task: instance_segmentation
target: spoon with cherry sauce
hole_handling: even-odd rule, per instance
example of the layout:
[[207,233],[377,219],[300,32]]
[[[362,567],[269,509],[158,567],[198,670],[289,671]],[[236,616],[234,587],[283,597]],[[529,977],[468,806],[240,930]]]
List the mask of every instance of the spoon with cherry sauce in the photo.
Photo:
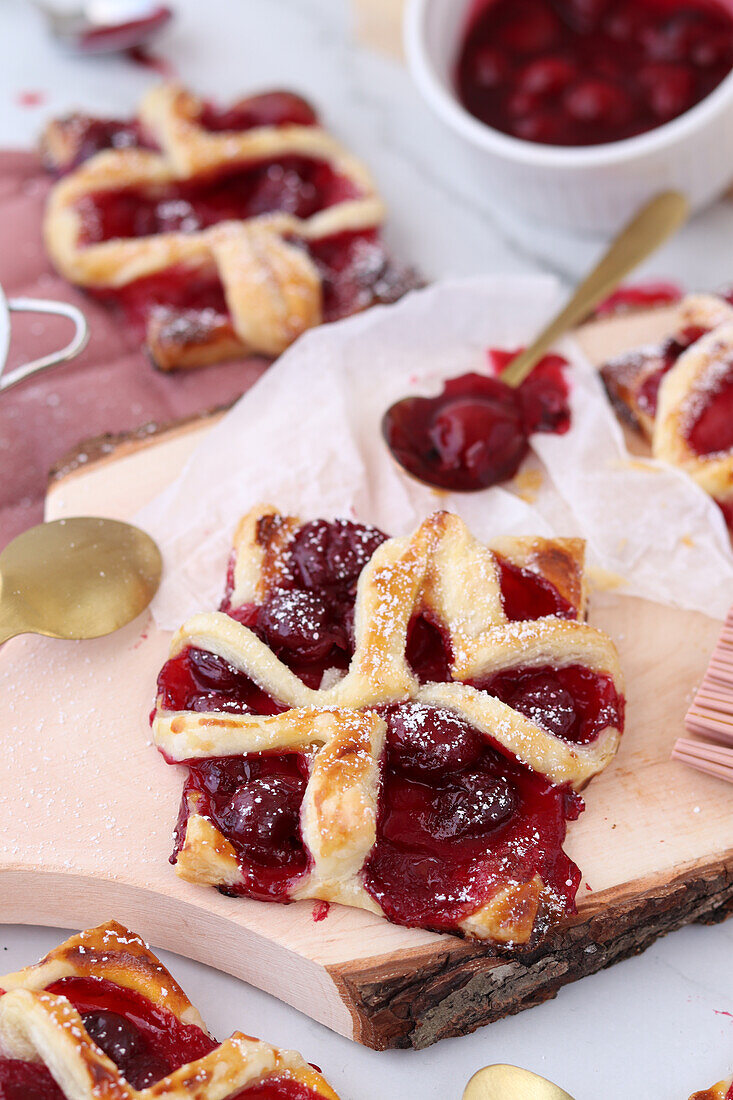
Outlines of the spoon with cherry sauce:
[[382,417],[382,435],[394,459],[411,476],[432,487],[461,492],[479,491],[512,478],[529,451],[529,436],[538,431],[562,433],[570,427],[569,391],[563,375],[564,360],[559,356],[546,354],[559,338],[588,317],[634,268],[650,255],[686,221],[690,207],[684,194],[667,190],[645,204],[615,238],[599,262],[577,287],[569,300],[529,346],[515,354],[492,352],[498,373],[493,376],[473,373],[446,382],[443,392],[434,398],[408,397],[393,404]]
[[66,48],[78,53],[91,54],[120,52],[138,47],[155,35],[171,20],[173,13],[170,7],[152,0],[89,0],[70,4],[61,0],[34,0],[35,5],[45,17],[52,36]]
[[509,1065],[492,1065],[478,1071],[469,1081],[464,1091],[462,1100],[574,1100],[567,1092],[551,1082],[529,1071]]

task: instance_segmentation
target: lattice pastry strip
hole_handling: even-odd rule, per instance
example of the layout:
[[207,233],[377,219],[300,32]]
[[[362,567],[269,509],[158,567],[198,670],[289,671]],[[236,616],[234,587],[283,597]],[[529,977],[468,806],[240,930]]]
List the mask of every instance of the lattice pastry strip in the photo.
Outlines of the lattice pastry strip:
[[[210,307],[199,310],[195,326],[186,307],[154,308],[148,320],[148,341],[160,367],[199,365],[222,355],[259,353],[275,357],[303,331],[324,319],[323,273],[307,247],[333,238],[377,231],[384,219],[384,206],[365,167],[317,124],[255,125],[241,130],[211,131],[203,124],[205,105],[182,88],[167,83],[148,92],[141,103],[139,125],[148,149],[136,145],[102,150],[83,162],[55,185],[49,199],[44,226],[45,243],[56,268],[74,284],[114,295],[174,272],[185,272],[188,280],[221,284],[230,320],[226,322]],[[325,166],[340,185],[301,217],[287,188],[238,218],[230,213],[243,198],[224,201],[220,219],[212,224],[213,198],[201,218],[184,191],[166,200],[166,188],[214,186],[234,173],[269,165],[274,187],[296,161]],[[100,238],[100,219],[93,205],[101,197],[119,194],[127,204],[163,202],[161,219],[175,228],[146,231],[135,222],[114,221],[111,239]],[[46,135],[46,149],[63,164],[66,127],[56,122]],[[387,277],[377,268],[361,273],[374,289],[382,278],[382,291],[387,294]],[[364,303],[357,293],[352,308],[362,308]]]
[[[412,536],[381,541],[358,574],[354,612],[354,646],[347,670],[319,687],[308,686],[252,628],[222,612],[197,615],[182,627],[171,642],[171,668],[196,651],[209,655],[275,702],[278,713],[240,713],[198,705],[193,709],[172,707],[161,693],[153,724],[155,742],[168,761],[197,765],[221,758],[253,758],[253,754],[300,753],[309,773],[300,809],[300,833],[310,863],[288,886],[288,897],[338,901],[385,913],[365,881],[364,869],[378,848],[381,788],[393,707],[419,723],[429,714],[457,724],[458,737],[474,737],[553,784],[581,788],[610,761],[618,745],[622,721],[609,722],[587,743],[573,743],[481,687],[481,683],[513,671],[583,669],[604,679],[620,697],[622,682],[616,651],[607,636],[580,621],[551,614],[529,621],[510,621],[504,609],[499,561],[513,561],[515,570],[538,564],[562,587],[574,617],[585,609],[580,544],[571,540],[501,540],[497,552],[476,542],[458,517],[440,512],[428,518]],[[254,510],[238,527],[228,606],[232,609],[261,605],[284,589],[302,524],[267,507]],[[187,879],[236,889],[247,887],[235,848],[206,813],[204,791],[193,786],[184,795],[184,824],[177,855],[177,872]],[[545,885],[535,873],[516,881],[494,883],[483,903],[457,923],[461,931],[502,941],[528,939]],[[445,682],[421,682],[407,655],[417,616],[441,624],[452,658]]]
[[[218,1046],[208,1037],[202,1019],[178,985],[140,938],[113,921],[70,938],[36,965],[0,978],[0,1095],[4,1079],[19,1089],[17,1074],[31,1073],[25,1084],[35,1095],[74,1100],[236,1100],[247,1095],[246,1089],[258,1085],[264,1098],[270,1081],[280,1097],[302,1097],[304,1088],[310,1100],[338,1100],[324,1079],[295,1052],[282,1050],[238,1032]],[[168,1040],[179,1043],[175,1068],[164,1076],[149,1069],[151,1052],[140,1051],[147,1041],[139,1026],[149,1009],[153,1028],[165,1027]],[[156,1081],[138,1089],[125,1077],[147,1072]],[[197,1055],[191,1062],[184,1058],[187,1045]],[[163,1066],[156,1048],[151,1057]],[[119,1066],[111,1056],[121,1050]],[[122,1042],[114,1046],[115,1028]]]

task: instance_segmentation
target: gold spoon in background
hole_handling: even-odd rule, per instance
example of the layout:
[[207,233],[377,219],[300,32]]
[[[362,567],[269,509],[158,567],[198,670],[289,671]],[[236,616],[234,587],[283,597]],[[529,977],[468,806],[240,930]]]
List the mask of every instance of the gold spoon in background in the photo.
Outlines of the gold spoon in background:
[[14,539],[0,554],[0,644],[19,634],[32,633],[67,639],[95,638],[113,632],[134,619],[148,606],[159,586],[162,570],[160,550],[150,536],[132,525],[109,519],[84,517],[59,520],[35,526]]
[[[681,192],[667,191],[658,195],[643,206],[614,239],[601,259],[576,288],[569,300],[527,348],[517,354],[501,373],[500,380],[515,389],[525,380],[540,360],[560,337],[586,319],[597,305],[616,289],[624,277],[661,246],[688,219],[689,202]],[[382,436],[395,461],[415,480],[423,480],[403,463],[390,445],[391,427],[395,420],[399,421],[399,407],[420,399],[410,396],[395,403],[386,410],[381,423]],[[482,485],[465,491],[479,491],[488,485]],[[432,488],[430,481],[423,481]]]
[[551,1082],[529,1071],[508,1065],[492,1065],[479,1070],[469,1081],[464,1091],[462,1100],[573,1100],[570,1094]]
[[689,205],[687,198],[679,191],[666,191],[647,202],[616,236],[599,262],[576,288],[569,301],[527,348],[518,354],[499,376],[509,386],[518,387],[558,338],[586,319],[600,302],[615,290],[623,278],[655,251],[688,219]]

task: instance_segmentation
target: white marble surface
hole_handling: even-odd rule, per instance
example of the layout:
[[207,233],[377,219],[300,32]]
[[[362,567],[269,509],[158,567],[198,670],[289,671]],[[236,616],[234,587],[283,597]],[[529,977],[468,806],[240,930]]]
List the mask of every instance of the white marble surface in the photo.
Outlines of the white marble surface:
[[[351,1044],[263,993],[186,959],[164,957],[219,1037],[237,1026],[301,1050],[322,1068],[345,1100],[458,1097],[468,1076],[485,1063],[504,1061],[525,1065],[559,1082],[580,1100],[643,1097],[652,1100],[684,1100],[693,1089],[710,1083],[733,1069],[733,926],[688,928],[656,944],[646,954],[563,990],[556,1000],[459,1040],[446,1041],[423,1052],[374,1053]],[[490,199],[459,178],[444,134],[424,108],[400,65],[352,45],[346,0],[177,0],[179,19],[160,41],[160,52],[171,58],[186,81],[202,92],[225,98],[251,88],[287,86],[302,90],[321,106],[328,123],[370,162],[392,210],[391,237],[398,252],[414,259],[429,276],[551,268],[568,276],[592,256],[593,245],[555,241],[549,232],[541,243],[512,245]],[[128,110],[153,76],[122,60],[65,58],[45,37],[38,14],[24,0],[0,0],[0,145],[30,146],[45,115],[78,105],[102,113]],[[649,272],[680,278],[689,286],[712,288],[733,279],[733,203],[710,209],[646,266]],[[33,961],[63,937],[59,930],[4,926],[0,931],[0,973]],[[46,101],[37,108],[20,107],[17,95],[28,90],[44,93]]]

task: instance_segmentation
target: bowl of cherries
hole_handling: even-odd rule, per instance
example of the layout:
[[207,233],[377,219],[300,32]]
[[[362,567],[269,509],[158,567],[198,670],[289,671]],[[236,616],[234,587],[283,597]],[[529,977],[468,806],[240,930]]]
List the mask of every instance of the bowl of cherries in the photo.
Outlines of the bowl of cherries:
[[405,25],[406,50],[412,74],[426,101],[455,136],[463,169],[471,174],[491,203],[504,207],[509,215],[590,235],[610,234],[653,192],[669,187],[685,192],[694,210],[717,198],[733,180],[733,0],[409,0]]

